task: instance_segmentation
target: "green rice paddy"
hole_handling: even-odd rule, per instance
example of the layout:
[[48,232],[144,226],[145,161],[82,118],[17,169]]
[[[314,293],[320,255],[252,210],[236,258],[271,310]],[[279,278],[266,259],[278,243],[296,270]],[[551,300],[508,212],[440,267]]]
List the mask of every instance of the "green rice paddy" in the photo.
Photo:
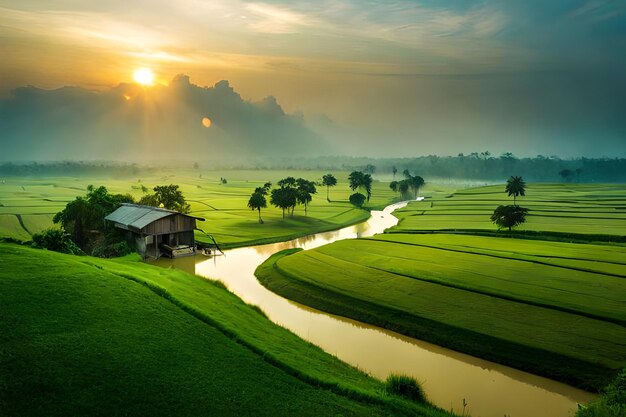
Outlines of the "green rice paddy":
[[[396,212],[400,220],[398,226],[372,238],[341,241],[312,250],[274,256],[257,270],[257,276],[267,287],[284,296],[325,311],[368,322],[458,350],[564,381],[589,389],[598,389],[626,364],[626,246],[619,244],[572,243],[541,240],[543,232],[561,232],[582,237],[586,234],[622,236],[626,233],[626,189],[621,185],[531,184],[518,204],[531,209],[525,229],[540,232],[533,240],[509,238],[507,233],[476,237],[472,232],[496,231],[488,216],[498,204],[511,204],[500,186],[487,186],[448,194],[440,193],[421,202],[415,202]],[[464,234],[448,233],[462,230]]]
[[[198,227],[215,238],[222,247],[231,247],[285,240],[315,232],[332,230],[365,220],[369,215],[366,210],[356,209],[347,201],[351,193],[347,181],[348,172],[334,173],[338,180],[338,185],[330,190],[330,203],[326,198],[326,188],[321,186],[310,204],[306,216],[302,207],[297,207],[293,217],[282,218],[282,211],[271,206],[268,198],[268,208],[261,211],[264,224],[258,224],[258,213],[249,209],[246,204],[253,190],[268,181],[275,182],[287,176],[301,177],[317,181],[327,172],[309,171],[236,171],[210,172],[195,170],[179,171],[167,170],[137,178],[97,178],[81,179],[65,177],[43,178],[8,177],[0,185],[0,237],[9,237],[21,240],[29,240],[32,234],[53,226],[52,217],[77,196],[85,194],[87,185],[105,185],[112,193],[129,193],[138,200],[143,194],[141,185],[150,189],[156,185],[179,184],[192,209],[192,215],[204,218],[205,222],[198,222]],[[395,196],[386,183],[374,182],[372,199],[367,208],[380,208],[391,202]],[[204,233],[198,231],[196,238],[200,241],[209,241]],[[221,184],[220,177],[227,177],[227,184]]]

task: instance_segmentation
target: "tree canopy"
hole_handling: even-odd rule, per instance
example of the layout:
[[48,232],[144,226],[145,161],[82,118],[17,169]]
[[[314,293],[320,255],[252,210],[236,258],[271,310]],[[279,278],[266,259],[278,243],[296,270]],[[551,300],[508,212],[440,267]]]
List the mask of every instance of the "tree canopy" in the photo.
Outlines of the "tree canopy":
[[134,201],[131,195],[127,194],[110,194],[105,186],[95,187],[89,184],[86,196],[79,196],[67,204],[65,208],[54,216],[53,222],[62,226],[64,230],[68,232],[71,238],[83,251],[89,243],[91,231],[104,231],[104,217],[114,211],[123,203],[133,203]]
[[350,189],[354,191],[358,189],[362,189],[365,190],[367,197],[368,202],[371,196],[372,184],[372,178],[370,174],[359,171],[352,171],[348,177],[349,181],[349,185]]
[[515,227],[525,222],[528,209],[514,205],[499,205],[494,211],[490,219],[497,225],[499,229],[506,227],[511,231],[513,227]]
[[183,213],[190,213],[190,206],[186,201],[178,185],[171,184],[169,185],[155,186],[153,189],[154,193],[143,196],[139,202],[141,204],[157,207],[163,207],[167,209],[177,211]]
[[516,196],[525,196],[526,185],[524,181],[521,176],[511,176],[507,181],[505,188],[505,190],[508,194],[508,196],[514,196],[514,205],[516,205]]
[[327,187],[327,201],[330,201],[329,194],[329,188],[332,187],[336,186],[337,182],[337,180],[334,175],[329,173],[329,174],[324,175],[322,178],[322,185]]
[[253,210],[258,210],[258,220],[260,224],[263,224],[263,221],[261,217],[261,208],[267,208],[267,202],[266,197],[271,187],[271,182],[266,182],[263,187],[257,187],[251,196],[248,202],[247,206]]
[[365,202],[366,198],[363,194],[357,192],[351,195],[350,195],[349,199],[350,203],[354,205],[356,207],[361,208]]

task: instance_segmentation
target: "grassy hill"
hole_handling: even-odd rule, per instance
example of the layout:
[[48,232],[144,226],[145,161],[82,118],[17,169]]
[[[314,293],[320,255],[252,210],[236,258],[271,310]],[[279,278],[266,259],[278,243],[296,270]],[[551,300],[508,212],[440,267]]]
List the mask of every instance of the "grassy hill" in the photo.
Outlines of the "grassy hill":
[[66,255],[0,243],[0,302],[2,318],[0,322],[0,416],[131,415],[169,416],[174,415],[400,415],[443,416],[448,414],[386,394],[382,383],[339,361],[270,322],[256,309],[247,305],[218,285],[178,271],[152,267],[139,262],[133,257],[112,261]]

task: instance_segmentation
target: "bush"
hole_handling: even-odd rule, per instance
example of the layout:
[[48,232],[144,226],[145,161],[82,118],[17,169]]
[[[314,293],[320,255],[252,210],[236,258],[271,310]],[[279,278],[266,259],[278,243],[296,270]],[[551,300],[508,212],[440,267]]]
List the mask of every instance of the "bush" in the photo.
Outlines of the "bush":
[[40,233],[34,234],[32,237],[32,246],[36,248],[45,249],[63,253],[78,255],[83,255],[84,253],[70,238],[69,234],[61,229],[47,229]]
[[591,403],[587,406],[580,406],[578,411],[575,417],[622,417],[626,416],[626,368],[618,374],[615,380],[604,389],[601,397]]
[[420,384],[415,379],[408,376],[402,375],[390,374],[385,383],[386,390],[388,393],[400,396],[419,403],[427,403],[426,396]]
[[125,241],[111,242],[105,242],[101,244],[95,246],[92,252],[92,256],[104,258],[108,258],[119,257],[127,255],[134,251],[128,243],[124,240]]
[[355,193],[351,195],[350,195],[349,199],[350,203],[354,205],[356,207],[361,208],[365,202],[366,198],[363,194],[359,193]]

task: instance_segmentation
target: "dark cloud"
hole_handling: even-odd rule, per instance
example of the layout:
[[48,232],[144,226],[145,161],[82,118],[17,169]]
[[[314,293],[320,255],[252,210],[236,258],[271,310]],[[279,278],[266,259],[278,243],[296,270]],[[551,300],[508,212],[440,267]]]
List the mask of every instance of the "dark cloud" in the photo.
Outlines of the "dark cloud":
[[[275,98],[270,96],[257,103],[244,100],[224,79],[211,87],[202,87],[192,84],[187,76],[179,75],[167,86],[156,86],[145,89],[134,84],[121,84],[108,90],[99,92],[77,87],[66,87],[54,90],[45,90],[30,86],[15,89],[10,98],[0,101],[1,159],[8,160],[109,159],[133,160],[137,161],[171,159],[212,159],[223,156],[317,154],[322,140],[305,125],[301,114],[291,115],[285,113]],[[201,120],[206,117],[212,121],[210,128],[204,127]]]

